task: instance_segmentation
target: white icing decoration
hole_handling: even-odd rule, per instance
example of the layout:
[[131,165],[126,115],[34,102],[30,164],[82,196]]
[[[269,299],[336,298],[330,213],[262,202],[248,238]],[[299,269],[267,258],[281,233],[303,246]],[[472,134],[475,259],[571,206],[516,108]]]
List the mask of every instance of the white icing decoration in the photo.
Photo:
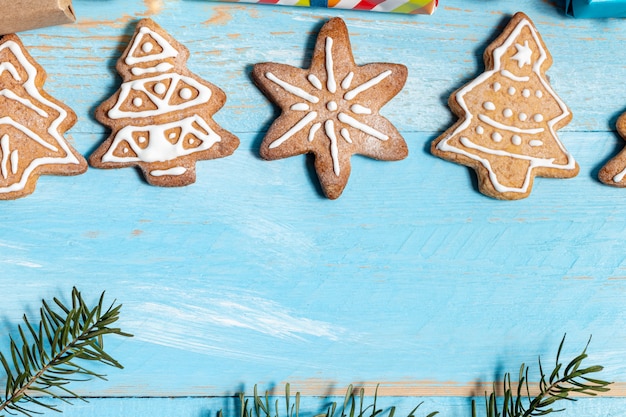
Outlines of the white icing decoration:
[[126,146],[123,150],[123,154],[124,152],[125,154],[129,152],[129,150]]
[[142,106],[143,102],[143,100],[141,98],[137,97],[135,97],[132,102],[134,106],[138,107]]
[[529,76],[518,76],[503,68],[500,72],[502,76],[506,77],[514,81],[525,82],[531,81]]
[[495,142],[500,142],[502,139],[502,135],[498,132],[493,132],[491,136],[492,140]]
[[380,140],[387,140],[389,137],[383,133],[363,123],[362,123],[348,115],[344,113],[340,112],[338,115],[339,122],[340,121],[363,132]]
[[[19,124],[7,116],[0,118],[0,124],[7,124],[12,126],[23,132],[29,139],[33,140],[46,148],[55,152],[63,151],[64,156],[35,158],[24,169],[18,182],[13,183],[5,187],[0,187],[0,193],[5,193],[23,190],[31,174],[37,167],[50,164],[78,164],[80,163],[71,150],[59,132],[59,126],[67,119],[68,114],[65,109],[42,95],[35,84],[37,76],[37,70],[33,64],[27,59],[24,53],[16,42],[12,41],[8,41],[0,45],[0,51],[6,48],[10,49],[22,67],[27,76],[22,86],[31,99],[31,103],[35,101],[55,110],[60,116],[53,120],[47,130],[47,132],[61,149],[45,141],[35,133],[23,125]],[[14,74],[11,70],[12,66],[0,64],[0,69],[10,71],[15,79],[17,72],[16,70]],[[11,161],[15,160],[14,168],[18,166],[17,155]],[[20,79],[19,74],[16,79]]]
[[543,115],[539,114],[535,114],[533,117],[533,120],[538,123],[543,121]]
[[487,124],[497,129],[505,130],[510,131],[515,133],[530,134],[535,134],[543,132],[544,128],[523,129],[515,126],[511,126],[500,123],[494,120],[483,114],[479,114],[477,117],[482,121]]
[[[195,106],[201,104],[208,103],[212,94],[210,88],[189,77],[174,73],[170,73],[123,83],[120,88],[120,94],[117,103],[107,113],[108,117],[112,119],[129,118],[140,118],[161,115]],[[147,95],[157,108],[139,111],[123,111],[120,108],[133,90],[142,92]],[[171,97],[177,89],[176,86],[178,82],[183,82],[189,85],[198,91],[198,95],[193,99],[176,104],[170,104]],[[147,84],[157,82],[152,89],[148,89]],[[167,80],[170,81],[169,89],[164,82]]]
[[142,48],[141,48],[144,53],[148,53],[152,51],[154,47],[154,45],[150,42],[145,42],[142,46]]
[[146,137],[144,136],[139,136],[137,140],[138,140],[138,142],[142,144],[146,142]]
[[179,97],[184,100],[190,100],[193,94],[190,88],[184,87],[186,88],[182,88],[179,92]]
[[325,120],[324,126],[325,132],[331,143],[330,146],[331,157],[333,162],[333,170],[336,176],[339,176],[340,172],[340,167],[338,159],[338,153],[337,138],[334,129],[334,124],[333,120]]
[[513,135],[511,140],[513,144],[517,146],[521,145],[522,141],[521,137],[518,135]]
[[319,98],[308,93],[302,89],[291,84],[281,80],[272,73],[268,72],[264,74],[268,79],[281,87],[288,92],[312,103],[316,103],[319,102]]
[[5,180],[8,176],[8,170],[7,166],[9,159],[10,152],[9,145],[9,136],[6,134],[0,138],[0,152],[2,153],[2,157],[0,161],[0,172]]
[[509,95],[514,95],[516,93],[516,89],[515,88],[511,86],[512,87],[509,87],[507,91]]
[[475,129],[476,133],[479,133],[477,134],[482,135],[484,132],[484,128],[481,126],[477,126]]
[[336,83],[334,75],[333,60],[332,51],[333,39],[327,36],[325,46],[325,62],[327,77],[327,88],[329,92],[334,94],[336,91]]
[[[168,161],[197,152],[209,149],[216,143],[221,141],[220,136],[214,132],[202,117],[194,115],[181,120],[160,125],[138,126],[127,126],[118,131],[113,140],[111,145],[102,158],[103,162],[123,163],[132,162],[163,162]],[[130,155],[121,157],[113,154],[122,141],[126,141],[137,156]],[[201,145],[192,149],[184,148],[184,138],[191,133],[202,141]],[[149,136],[148,146],[140,146],[133,139],[133,134],[138,132],[145,133],[142,137]],[[174,128],[180,128],[179,140],[175,143],[170,142],[166,137],[166,132]],[[198,125],[201,129],[196,128],[194,124]]]
[[621,182],[624,178],[626,175],[626,168],[619,173],[613,177],[613,181],[617,183]]
[[321,123],[320,122],[316,122],[311,128],[309,131],[308,136],[308,141],[311,142],[313,141],[315,134],[319,129],[321,127]]
[[20,103],[39,114],[40,116],[48,118],[48,113],[43,110],[32,103],[31,101],[16,94],[12,91],[7,89],[0,90],[0,96],[4,96],[8,99],[16,101]]
[[291,128],[277,139],[268,145],[270,149],[275,148],[281,145],[285,141],[292,137],[295,134],[301,130],[312,121],[317,117],[317,112],[312,111],[306,115]]
[[153,177],[170,176],[179,176],[184,174],[187,170],[186,168],[182,167],[175,167],[164,170],[154,170],[150,171],[150,175],[155,176]]
[[11,170],[12,174],[16,174],[18,170],[19,161],[19,157],[18,150],[16,149],[11,152],[10,158],[11,166]]
[[153,67],[143,68],[139,67],[135,67],[131,68],[131,73],[136,76],[140,76],[142,75],[160,72],[165,72],[171,70],[174,66],[167,62],[163,62]]
[[513,111],[509,108],[505,108],[503,111],[503,115],[508,118],[509,116],[510,118],[513,114]]
[[341,87],[345,90],[346,90],[349,88],[350,88],[352,80],[353,80],[354,74],[351,70],[342,81],[341,83]]
[[515,48],[517,49],[517,53],[510,59],[515,60],[519,63],[518,64],[519,68],[521,68],[525,65],[530,65],[531,63],[532,51],[528,44],[528,41],[526,40],[523,45],[515,43]]
[[[127,65],[132,66],[141,63],[153,61],[160,61],[168,58],[172,58],[178,56],[178,51],[172,46],[159,34],[144,26],[140,28],[129,51],[127,56],[124,61]],[[143,42],[143,37],[147,34],[152,37],[159,45],[162,49],[161,53],[137,57],[133,56],[136,50]]]
[[355,98],[358,94],[376,85],[393,73],[391,70],[387,70],[375,77],[349,91],[344,94],[344,98],[347,100],[351,100]]
[[498,92],[501,88],[501,84],[499,82],[495,82],[493,85],[493,88],[495,92]]
[[0,75],[3,75],[2,74],[5,70],[9,72],[13,78],[17,81],[21,81],[21,78],[17,70],[13,64],[9,62],[2,62],[0,65]]
[[177,134],[175,132],[171,132],[168,136],[169,139],[173,139],[176,138]]
[[485,108],[487,110],[491,110],[491,111],[496,109],[496,107],[494,103],[489,101],[487,101],[483,103],[483,108]]
[[356,114],[365,114],[367,115],[372,114],[372,110],[371,109],[366,107],[359,104],[352,104],[350,108],[351,111]]
[[544,143],[540,140],[531,140],[529,143],[530,146],[535,147],[542,146],[543,144]]
[[320,80],[313,74],[309,74],[307,77],[308,80],[316,89],[321,90],[322,90],[323,86]]
[[195,141],[193,138],[189,138],[188,141],[189,144],[192,145],[196,142]]
[[530,97],[531,93],[529,89],[527,88],[525,88],[522,92],[523,97],[527,98]]
[[290,110],[299,111],[308,111],[310,107],[309,106],[307,103],[300,102],[302,103],[297,103],[293,104],[290,108]]
[[[501,193],[508,192],[526,193],[531,183],[531,171],[537,167],[547,167],[568,170],[575,169],[576,163],[572,156],[563,146],[556,135],[554,128],[563,119],[569,117],[570,113],[566,105],[554,92],[542,75],[540,69],[542,64],[547,58],[547,54],[541,45],[539,37],[531,23],[526,19],[522,19],[502,44],[493,51],[493,58],[494,66],[493,70],[486,71],[458,91],[455,96],[456,101],[465,113],[465,118],[452,133],[437,143],[436,148],[442,151],[456,153],[479,162],[487,169],[490,181],[496,191]],[[549,132],[559,149],[567,158],[567,163],[563,164],[554,163],[554,158],[541,158],[507,152],[502,150],[496,150],[477,145],[464,137],[459,138],[464,147],[488,154],[528,160],[530,164],[523,183],[520,187],[512,187],[501,184],[491,166],[489,160],[467,150],[450,144],[450,140],[454,138],[466,129],[471,124],[474,117],[463,98],[467,93],[488,80],[498,72],[502,75],[515,81],[528,82],[531,77],[519,77],[501,68],[503,55],[520,34],[523,28],[528,28],[538,48],[538,58],[532,65],[532,70],[543,87],[555,100],[561,110],[561,114],[548,121],[547,125]]]
[[526,121],[528,116],[527,115],[527,114],[522,112],[520,113],[519,113],[518,117],[520,121]]
[[337,103],[334,101],[329,101],[326,106],[328,110],[332,112],[332,111],[336,111],[338,107]]
[[344,140],[348,143],[352,144],[353,143],[348,130],[349,129],[343,128],[340,130],[340,134]]
[[165,93],[167,88],[164,83],[160,82],[157,82],[153,87],[154,92],[160,95],[164,94]]
[[543,94],[542,91],[538,90],[536,90],[535,95],[538,98],[542,98]]

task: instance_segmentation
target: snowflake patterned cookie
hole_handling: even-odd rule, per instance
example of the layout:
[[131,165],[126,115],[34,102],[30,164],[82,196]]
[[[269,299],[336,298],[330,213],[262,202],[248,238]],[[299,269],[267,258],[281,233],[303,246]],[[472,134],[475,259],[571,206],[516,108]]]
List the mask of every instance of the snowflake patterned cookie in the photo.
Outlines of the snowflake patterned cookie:
[[70,108],[52,97],[42,89],[47,74],[32,58],[16,35],[5,35],[0,42],[0,200],[16,199],[31,194],[35,189],[37,180],[40,175],[75,175],[83,173],[87,170],[87,164],[84,158],[69,145],[62,135],[76,123],[76,115]]
[[117,70],[124,80],[121,87],[113,96],[101,104],[96,111],[96,119],[111,128],[113,132],[89,158],[90,165],[100,168],[140,167],[148,184],[162,186],[183,186],[196,182],[195,166],[196,160],[207,160],[231,155],[239,144],[239,139],[219,126],[211,117],[225,104],[226,96],[221,89],[191,73],[185,66],[190,52],[176,41],[151,19],[143,19],[138,23],[134,36],[117,64]]
[[461,119],[435,140],[430,148],[433,154],[447,160],[469,166],[477,172],[479,189],[483,194],[499,199],[513,200],[527,197],[531,190],[535,176],[558,178],[570,178],[577,175],[579,168],[572,156],[564,147],[555,133],[572,119],[571,111],[552,89],[544,72],[550,67],[552,60],[541,37],[528,17],[522,13],[516,13],[500,36],[484,52],[485,72],[450,96],[449,107]]
[[359,154],[380,160],[400,160],[408,155],[406,143],[397,130],[388,120],[379,115],[379,109],[401,90],[407,78],[407,69],[404,65],[385,63],[372,63],[360,66],[355,65],[346,24],[339,18],[333,18],[322,27],[318,35],[310,68],[306,70],[278,63],[260,63],[255,65],[252,74],[254,82],[266,96],[281,108],[282,113],[270,127],[261,145],[260,154],[265,160],[272,160],[310,153],[315,155],[315,168],[325,195],[332,200],[338,198],[346,186],[350,173],[350,157],[354,154]]
[[[621,188],[626,187],[626,147],[605,164],[600,170],[598,174],[599,180],[605,184]],[[616,127],[618,134],[626,141],[626,113],[624,113],[617,119]]]

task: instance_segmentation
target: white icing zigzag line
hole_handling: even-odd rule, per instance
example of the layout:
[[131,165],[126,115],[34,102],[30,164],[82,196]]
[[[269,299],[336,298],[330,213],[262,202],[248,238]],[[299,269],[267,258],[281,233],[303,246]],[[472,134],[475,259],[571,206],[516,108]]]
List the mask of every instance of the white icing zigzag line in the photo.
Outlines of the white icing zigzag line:
[[523,129],[515,126],[506,125],[498,122],[483,114],[478,114],[477,116],[480,120],[489,125],[497,129],[509,131],[516,133],[529,134],[533,135],[539,133],[544,132],[544,128]]
[[11,74],[16,81],[21,81],[21,78],[18,72],[13,64],[9,62],[3,62],[0,66],[0,76],[5,70],[7,71]]
[[[102,158],[102,162],[118,162],[122,163],[131,162],[163,162],[173,160],[179,157],[208,149],[221,139],[200,116],[195,115],[185,119],[161,125],[155,125],[143,127],[127,126],[117,132],[109,148]],[[122,141],[126,141],[137,156],[122,157],[114,155],[114,152]],[[190,132],[202,140],[202,144],[196,148],[185,149],[182,142]],[[132,139],[135,132],[142,132],[149,136],[148,147],[142,148]],[[181,128],[179,139],[174,145],[165,136],[165,131],[174,128]],[[194,122],[208,133],[207,135],[193,126]]]
[[[107,113],[108,117],[112,119],[129,118],[140,118],[164,114],[202,104],[208,103],[212,94],[211,90],[190,77],[174,73],[172,73],[123,83],[120,88],[120,94],[117,102]],[[139,91],[149,96],[152,101],[158,108],[154,110],[133,111],[124,111],[120,109],[132,90]],[[199,93],[197,97],[192,100],[186,101],[176,105],[169,105],[170,98],[176,90],[176,85],[181,81],[195,88]],[[152,91],[148,91],[146,84],[152,82],[159,82],[164,80],[170,80],[170,85],[164,97],[161,98]]]
[[[5,48],[9,48],[20,62],[28,77],[23,87],[31,97],[45,105],[54,109],[59,113],[59,117],[53,121],[48,129],[48,133],[57,141],[57,143],[65,153],[66,157],[47,157],[35,159],[25,169],[19,182],[10,185],[6,187],[0,187],[0,193],[5,193],[23,190],[27,181],[34,169],[40,166],[48,164],[79,164],[78,159],[73,155],[65,141],[60,134],[58,130],[62,122],[67,118],[68,114],[63,108],[51,101],[43,97],[35,85],[35,81],[37,74],[36,68],[27,60],[25,55],[16,42],[12,41],[8,41],[0,46],[0,51]],[[16,123],[8,117],[0,118],[0,124],[5,123],[10,124],[26,133],[30,137],[51,150],[58,151],[56,147],[44,141],[31,131],[25,127]]]
[[[159,34],[144,26],[140,28],[139,33],[135,38],[135,40],[124,62],[128,65],[134,65],[136,64],[176,57],[178,55],[178,51],[174,48]],[[141,57],[134,57],[132,56],[141,42],[145,34],[149,34],[162,48],[162,52],[158,54],[148,55]]]
[[43,117],[48,117],[48,113],[42,109],[36,106],[31,102],[27,99],[19,96],[12,91],[7,89],[2,89],[4,90],[0,90],[0,96],[4,96],[8,99],[16,101],[22,104],[32,110],[36,112]]
[[139,76],[147,74],[161,72],[165,72],[171,70],[174,66],[167,62],[163,62],[153,67],[144,68],[138,67],[134,67],[131,69],[132,75]]
[[[556,94],[547,82],[541,75],[540,68],[547,56],[545,51],[542,47],[537,34],[531,23],[527,19],[523,19],[515,28],[505,42],[493,51],[494,59],[494,69],[483,73],[472,82],[457,92],[456,100],[465,113],[465,120],[452,133],[437,144],[437,149],[446,152],[457,153],[478,161],[487,169],[492,184],[497,192],[526,192],[530,183],[529,179],[532,168],[540,166],[564,169],[573,169],[576,165],[575,161],[571,155],[564,147],[556,135],[554,127],[557,123],[570,115],[566,105]],[[545,89],[551,94],[558,104],[562,111],[561,115],[549,121],[548,125],[551,135],[560,149],[568,157],[568,163],[564,165],[555,165],[552,158],[548,160],[533,158],[524,184],[519,188],[505,186],[500,184],[488,160],[485,159],[449,144],[449,140],[467,128],[471,123],[473,116],[463,98],[466,93],[470,91],[476,86],[481,84],[501,69],[501,58],[521,32],[523,27],[528,27],[539,49],[540,57],[533,65],[532,69]],[[530,77],[518,77],[506,70],[502,70],[500,74],[513,80],[528,81]],[[518,155],[508,154],[512,157],[518,157]]]

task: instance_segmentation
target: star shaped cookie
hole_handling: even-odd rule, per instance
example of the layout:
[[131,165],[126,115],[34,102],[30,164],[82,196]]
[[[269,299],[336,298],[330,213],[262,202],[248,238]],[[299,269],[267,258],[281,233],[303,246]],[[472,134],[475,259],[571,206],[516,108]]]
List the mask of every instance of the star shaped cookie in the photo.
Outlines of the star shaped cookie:
[[401,90],[407,78],[407,69],[404,65],[388,63],[374,63],[358,66],[353,57],[347,27],[341,18],[333,18],[322,27],[317,37],[310,68],[304,69],[277,63],[260,63],[255,65],[252,74],[253,81],[268,98],[280,107],[282,113],[271,125],[260,147],[260,156],[268,161],[310,153],[315,156],[315,168],[324,193],[330,199],[337,199],[345,188],[351,171],[350,158],[354,153],[380,160],[401,160],[409,154],[406,143],[395,127],[379,113],[380,108]]

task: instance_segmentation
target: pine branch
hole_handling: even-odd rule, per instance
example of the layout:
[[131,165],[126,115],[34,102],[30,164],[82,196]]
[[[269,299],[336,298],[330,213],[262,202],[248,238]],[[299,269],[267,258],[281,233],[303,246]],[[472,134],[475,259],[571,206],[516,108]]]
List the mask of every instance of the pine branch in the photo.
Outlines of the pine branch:
[[10,414],[21,413],[31,417],[35,412],[23,405],[28,403],[54,411],[59,411],[57,406],[42,401],[42,396],[48,396],[69,403],[71,399],[82,399],[81,396],[69,389],[68,385],[76,381],[84,381],[93,377],[106,380],[105,375],[90,370],[81,364],[89,362],[97,362],[117,368],[123,368],[121,364],[104,351],[104,335],[114,334],[127,337],[133,336],[111,325],[118,321],[121,305],[112,304],[105,309],[103,291],[96,306],[89,308],[78,289],[73,288],[71,298],[71,306],[66,306],[55,297],[53,307],[43,300],[40,310],[40,321],[35,328],[25,315],[23,325],[18,325],[18,337],[10,337],[10,354],[5,355],[0,352],[0,362],[6,374],[6,387],[4,396],[0,396],[0,412],[5,411]]
[[[575,393],[592,396],[609,391],[610,382],[590,377],[589,375],[602,371],[602,366],[592,366],[581,368],[582,363],[588,356],[586,352],[591,340],[590,338],[584,350],[564,367],[560,361],[560,357],[565,339],[565,335],[558,348],[554,368],[548,377],[544,372],[540,357],[538,361],[540,374],[539,392],[535,397],[531,397],[528,378],[529,368],[523,364],[520,368],[517,387],[514,392],[510,374],[505,374],[503,382],[504,394],[501,411],[498,406],[495,386],[490,395],[485,397],[486,417],[533,417],[542,416],[555,412],[563,411],[563,409],[554,409],[553,404],[561,400],[576,401],[569,395]],[[472,401],[472,417],[476,417],[475,401]]]

